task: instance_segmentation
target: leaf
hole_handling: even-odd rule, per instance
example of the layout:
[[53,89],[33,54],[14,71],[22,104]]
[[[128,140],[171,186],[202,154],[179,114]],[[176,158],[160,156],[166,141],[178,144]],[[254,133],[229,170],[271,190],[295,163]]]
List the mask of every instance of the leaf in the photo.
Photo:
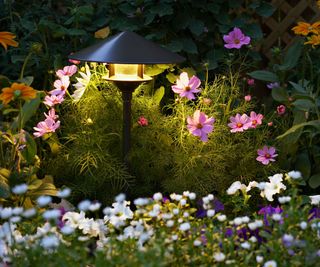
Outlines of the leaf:
[[276,9],[276,8],[271,5],[271,4],[264,2],[262,2],[260,6],[256,8],[256,10],[257,14],[263,17],[269,17],[273,14]]
[[84,36],[88,33],[84,30],[80,29],[73,28],[75,29],[68,29],[66,33],[71,36]]
[[263,37],[263,33],[260,26],[259,25],[255,23],[253,23],[245,25],[242,27],[245,33],[252,38],[257,39],[262,39]]
[[172,40],[171,43],[170,42],[167,46],[167,48],[173,52],[181,52],[182,48],[183,50],[183,45],[181,41],[179,40]]
[[108,37],[108,36],[110,33],[110,29],[107,25],[107,27],[105,27],[99,30],[94,33],[94,37],[98,39],[103,39],[107,37]]
[[303,48],[303,44],[300,40],[299,42],[296,42],[292,45],[291,45],[286,54],[284,58],[284,62],[283,64],[278,66],[279,70],[285,71],[283,70],[289,70],[293,68],[297,65],[298,62]]
[[8,184],[1,181],[0,182],[0,198],[4,198],[5,199],[9,197],[10,195],[10,188]]
[[188,24],[188,28],[189,28],[191,32],[197,36],[201,35],[203,33],[205,25],[204,24],[201,20],[191,19],[190,19]]
[[173,84],[176,82],[177,78],[177,76],[170,72],[170,73],[167,74],[166,77],[169,82]]
[[286,89],[281,87],[276,88],[272,89],[271,94],[274,100],[275,100],[279,102],[287,102],[289,97],[288,93]]
[[[145,74],[149,76],[154,76],[158,75],[163,72],[164,72],[166,68],[165,69],[156,64],[154,65],[146,65],[145,68]],[[167,66],[169,67],[168,64]]]
[[22,154],[24,158],[27,162],[30,165],[34,163],[34,159],[37,153],[37,147],[36,143],[31,135],[27,132],[25,132],[26,142],[26,146],[22,152]]
[[299,99],[295,101],[291,104],[294,106],[298,109],[304,111],[309,111],[313,106],[314,108],[314,104],[311,100],[307,99]]
[[320,186],[320,173],[316,174],[315,174],[311,176],[308,182],[311,188],[316,188]]
[[182,40],[183,46],[183,50],[187,52],[188,53],[193,54],[197,54],[198,52],[196,44],[195,44],[191,38],[189,39],[184,39]]
[[320,120],[315,120],[311,121],[292,126],[292,127],[283,134],[277,137],[276,139],[281,139],[288,135],[293,133],[299,129],[306,126],[311,126],[317,128],[320,132]]
[[257,70],[259,71],[255,71],[248,73],[248,75],[255,79],[264,81],[273,82],[279,82],[279,79],[277,75],[276,74],[269,71],[261,70]]
[[[38,92],[36,98],[26,102],[25,103],[22,108],[21,113],[21,121],[20,125],[22,129],[23,128],[25,124],[38,110],[38,108],[41,102],[40,96],[44,93],[41,92]],[[13,130],[15,130],[19,127],[18,122],[19,117],[20,116],[16,117],[11,126],[12,131]]]
[[304,151],[299,154],[298,155],[295,162],[295,169],[300,171],[305,179],[309,178],[311,171],[311,164],[308,153],[307,151]]
[[154,94],[153,99],[156,104],[160,105],[160,103],[165,93],[165,89],[164,86],[162,86],[156,90]]

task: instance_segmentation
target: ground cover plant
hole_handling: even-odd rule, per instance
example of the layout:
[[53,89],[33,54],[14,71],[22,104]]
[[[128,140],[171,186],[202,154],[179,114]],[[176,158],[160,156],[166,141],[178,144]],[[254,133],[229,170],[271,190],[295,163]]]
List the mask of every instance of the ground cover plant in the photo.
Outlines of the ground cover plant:
[[[117,6],[113,1],[71,1],[44,4],[20,13],[14,13],[24,4],[6,1],[2,4],[10,11],[4,21],[12,27],[0,33],[0,43],[5,61],[1,61],[0,90],[0,257],[2,266],[76,266],[132,266],[318,266],[320,254],[320,196],[317,190],[319,184],[319,105],[318,52],[320,23],[300,23],[291,30],[304,37],[284,52],[274,48],[275,58],[268,69],[257,70],[255,46],[259,40],[259,28],[247,14],[271,15],[273,8],[263,1],[218,1],[209,5],[206,11],[215,15],[212,21],[200,21],[203,11],[194,1],[187,1],[186,7],[196,9],[187,24],[172,26],[172,17],[181,2],[163,0],[156,5],[144,0],[135,2],[119,1]],[[119,89],[106,79],[108,72],[106,64],[81,62],[66,59],[69,54],[94,38],[103,38],[122,28],[145,31],[147,38],[162,42],[174,51],[183,53],[187,58],[187,65],[149,65],[145,74],[159,78],[148,84],[143,84],[134,91],[132,107],[132,147],[129,155],[130,169],[123,161],[121,152],[122,134],[122,99]],[[263,81],[271,96],[264,99],[258,99],[257,79]],[[99,12],[92,27],[86,26],[97,8],[104,12],[109,7],[108,21],[102,20]],[[55,14],[47,20],[41,19],[37,28],[30,27],[39,19],[36,15],[43,9],[45,14]],[[69,43],[62,51],[57,41]],[[178,27],[182,37],[171,35]],[[155,24],[164,25],[155,35]],[[118,20],[119,13],[127,15],[126,19]],[[38,43],[29,43],[32,38],[40,38]],[[214,53],[216,62],[207,60]],[[140,28],[141,21],[147,26]],[[92,36],[83,37],[90,31]],[[212,24],[217,19],[219,26]]]

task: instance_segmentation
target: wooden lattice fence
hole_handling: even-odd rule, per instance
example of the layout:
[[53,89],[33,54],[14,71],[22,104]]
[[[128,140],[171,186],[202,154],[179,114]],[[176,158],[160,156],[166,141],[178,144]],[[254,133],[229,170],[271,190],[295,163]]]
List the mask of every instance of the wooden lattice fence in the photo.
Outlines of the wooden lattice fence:
[[320,20],[320,8],[316,4],[316,0],[272,0],[272,4],[276,9],[273,15],[262,22],[263,29],[265,36],[264,41],[262,45],[262,51],[265,56],[269,58],[271,57],[270,48],[275,46],[279,46],[283,48],[287,48],[294,40],[295,37],[291,29],[296,25],[298,21],[304,21],[310,23]]

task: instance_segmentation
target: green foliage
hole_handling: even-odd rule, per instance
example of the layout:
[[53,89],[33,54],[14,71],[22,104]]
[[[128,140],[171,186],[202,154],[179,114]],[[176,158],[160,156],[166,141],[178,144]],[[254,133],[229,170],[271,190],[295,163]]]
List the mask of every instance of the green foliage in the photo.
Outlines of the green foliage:
[[155,2],[151,0],[132,1],[120,0],[85,0],[47,1],[43,2],[22,0],[16,1],[9,0],[0,2],[0,14],[2,29],[15,33],[18,37],[19,46],[16,50],[9,49],[8,53],[0,52],[0,66],[4,73],[12,78],[19,76],[22,64],[22,74],[35,76],[36,87],[47,88],[52,82],[54,71],[64,65],[69,54],[94,43],[94,33],[104,27],[108,26],[112,35],[125,30],[133,31],[180,54],[184,55],[187,59],[186,63],[199,71],[203,71],[202,64],[207,63],[210,71],[218,68],[218,64],[228,51],[222,50],[223,43],[222,36],[236,26],[241,28],[256,41],[262,39],[262,32],[257,20],[253,19],[257,16],[270,16],[275,9],[266,1],[261,0],[237,1],[211,1],[207,0],[189,1],[178,1],[166,0]]
[[319,176],[320,172],[320,160],[318,152],[320,148],[319,138],[320,130],[319,124],[320,114],[320,81],[319,76],[320,66],[317,59],[320,55],[318,50],[308,47],[303,47],[303,40],[297,40],[284,54],[277,50],[275,57],[276,61],[270,64],[271,71],[267,70],[260,70],[249,73],[250,76],[263,81],[274,82],[279,81],[280,87],[272,89],[271,94],[274,100],[286,106],[287,110],[286,116],[279,118],[280,126],[276,132],[279,135],[276,137],[281,150],[284,152],[280,158],[282,159],[280,163],[283,168],[300,170],[303,174],[306,181],[309,181],[310,188],[316,188],[320,186]]
[[[106,70],[103,65],[91,64],[91,80],[82,98],[76,102],[69,101],[61,110],[61,118],[62,131],[60,150],[46,165],[48,172],[59,178],[58,185],[66,185],[72,188],[76,200],[84,196],[102,201],[110,201],[116,193],[126,190],[130,197],[142,195],[148,195],[155,191],[170,192],[174,191],[179,192],[192,188],[196,193],[223,192],[230,183],[235,179],[247,181],[264,176],[266,170],[273,172],[277,169],[277,165],[262,167],[260,163],[256,161],[257,149],[262,148],[268,142],[269,127],[265,125],[242,133],[230,133],[229,118],[237,113],[250,113],[254,106],[251,102],[244,102],[240,89],[239,74],[229,73],[229,77],[219,75],[211,84],[205,84],[198,99],[194,101],[188,101],[182,98],[177,98],[175,102],[161,109],[160,103],[165,91],[164,87],[159,87],[153,94],[148,85],[143,85],[136,89],[133,95],[132,106],[132,145],[130,155],[130,173],[122,164],[121,146],[122,142],[122,103],[121,94],[119,90],[101,78],[106,75]],[[209,135],[209,141],[204,143],[188,132],[186,119],[198,109],[216,119],[214,132]],[[148,126],[141,126],[138,122],[141,115],[148,120]]]

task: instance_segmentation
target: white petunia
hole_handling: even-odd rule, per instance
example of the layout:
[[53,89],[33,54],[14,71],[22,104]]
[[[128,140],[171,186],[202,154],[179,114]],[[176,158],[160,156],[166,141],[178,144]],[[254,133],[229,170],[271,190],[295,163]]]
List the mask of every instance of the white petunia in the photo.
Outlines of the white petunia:
[[290,202],[291,198],[290,196],[281,196],[283,197],[278,197],[278,200],[280,204],[284,204],[285,203]]
[[273,214],[272,215],[272,219],[275,221],[280,221],[282,218],[281,214],[277,213]]
[[51,196],[40,196],[39,198],[38,196],[37,203],[40,207],[43,207],[51,203],[52,201],[52,200]]
[[89,200],[85,200],[81,201],[78,205],[78,209],[81,211],[85,211],[89,210],[90,204],[91,206],[91,201]]
[[224,253],[220,252],[219,253],[215,253],[213,256],[216,261],[219,262],[220,262],[224,261],[226,257]]
[[60,230],[62,234],[67,235],[69,235],[73,233],[74,232],[74,228],[72,228],[72,227],[68,225],[64,225],[61,229],[62,230]]
[[245,249],[250,249],[251,247],[250,243],[246,241],[242,243],[241,242],[241,247]]
[[276,261],[272,260],[265,262],[263,266],[264,267],[277,267],[277,265]]
[[246,188],[246,186],[239,181],[235,181],[237,182],[232,183],[230,187],[227,189],[227,193],[228,195],[232,195],[236,193],[239,190],[245,190]]
[[201,245],[203,243],[199,240],[195,240],[193,243],[195,247],[196,246],[197,247]]
[[24,183],[25,184],[20,184],[13,187],[12,190],[13,193],[18,195],[26,193],[28,189],[28,185]]
[[147,198],[139,198],[134,200],[134,204],[137,206],[144,206],[148,204],[149,203],[149,199]]
[[59,239],[55,236],[53,235],[51,236],[47,236],[43,237],[43,238],[40,243],[41,246],[46,249],[52,249],[58,247],[60,242],[59,243]]
[[312,195],[314,196],[309,196],[311,200],[311,204],[314,205],[319,205],[320,201],[320,195]]
[[115,201],[117,202],[121,202],[125,201],[126,197],[127,196],[123,193],[121,193],[115,197]]
[[163,198],[162,194],[159,192],[157,194],[156,192],[153,196],[153,199],[156,201],[161,201]]
[[61,215],[61,211],[57,209],[51,209],[53,210],[48,210],[43,213],[42,215],[45,220],[56,219],[60,217]]
[[100,209],[101,205],[101,203],[97,202],[93,203],[91,203],[88,209],[91,211],[96,211]]
[[298,179],[302,178],[302,175],[300,171],[292,171],[288,172],[288,175],[293,179]]
[[181,224],[180,223],[179,230],[184,231],[185,231],[189,230],[191,226],[190,227],[190,223],[186,222]]
[[226,215],[222,214],[220,215],[218,215],[217,218],[220,222],[222,222],[226,220]]
[[215,210],[211,209],[210,208],[207,212],[207,217],[213,217],[215,214]]
[[190,192],[188,197],[189,197],[190,200],[192,200],[196,199],[196,194],[192,192]]
[[61,198],[65,198],[69,197],[71,193],[71,189],[69,188],[65,188],[63,189],[58,191],[57,193],[57,197]]

